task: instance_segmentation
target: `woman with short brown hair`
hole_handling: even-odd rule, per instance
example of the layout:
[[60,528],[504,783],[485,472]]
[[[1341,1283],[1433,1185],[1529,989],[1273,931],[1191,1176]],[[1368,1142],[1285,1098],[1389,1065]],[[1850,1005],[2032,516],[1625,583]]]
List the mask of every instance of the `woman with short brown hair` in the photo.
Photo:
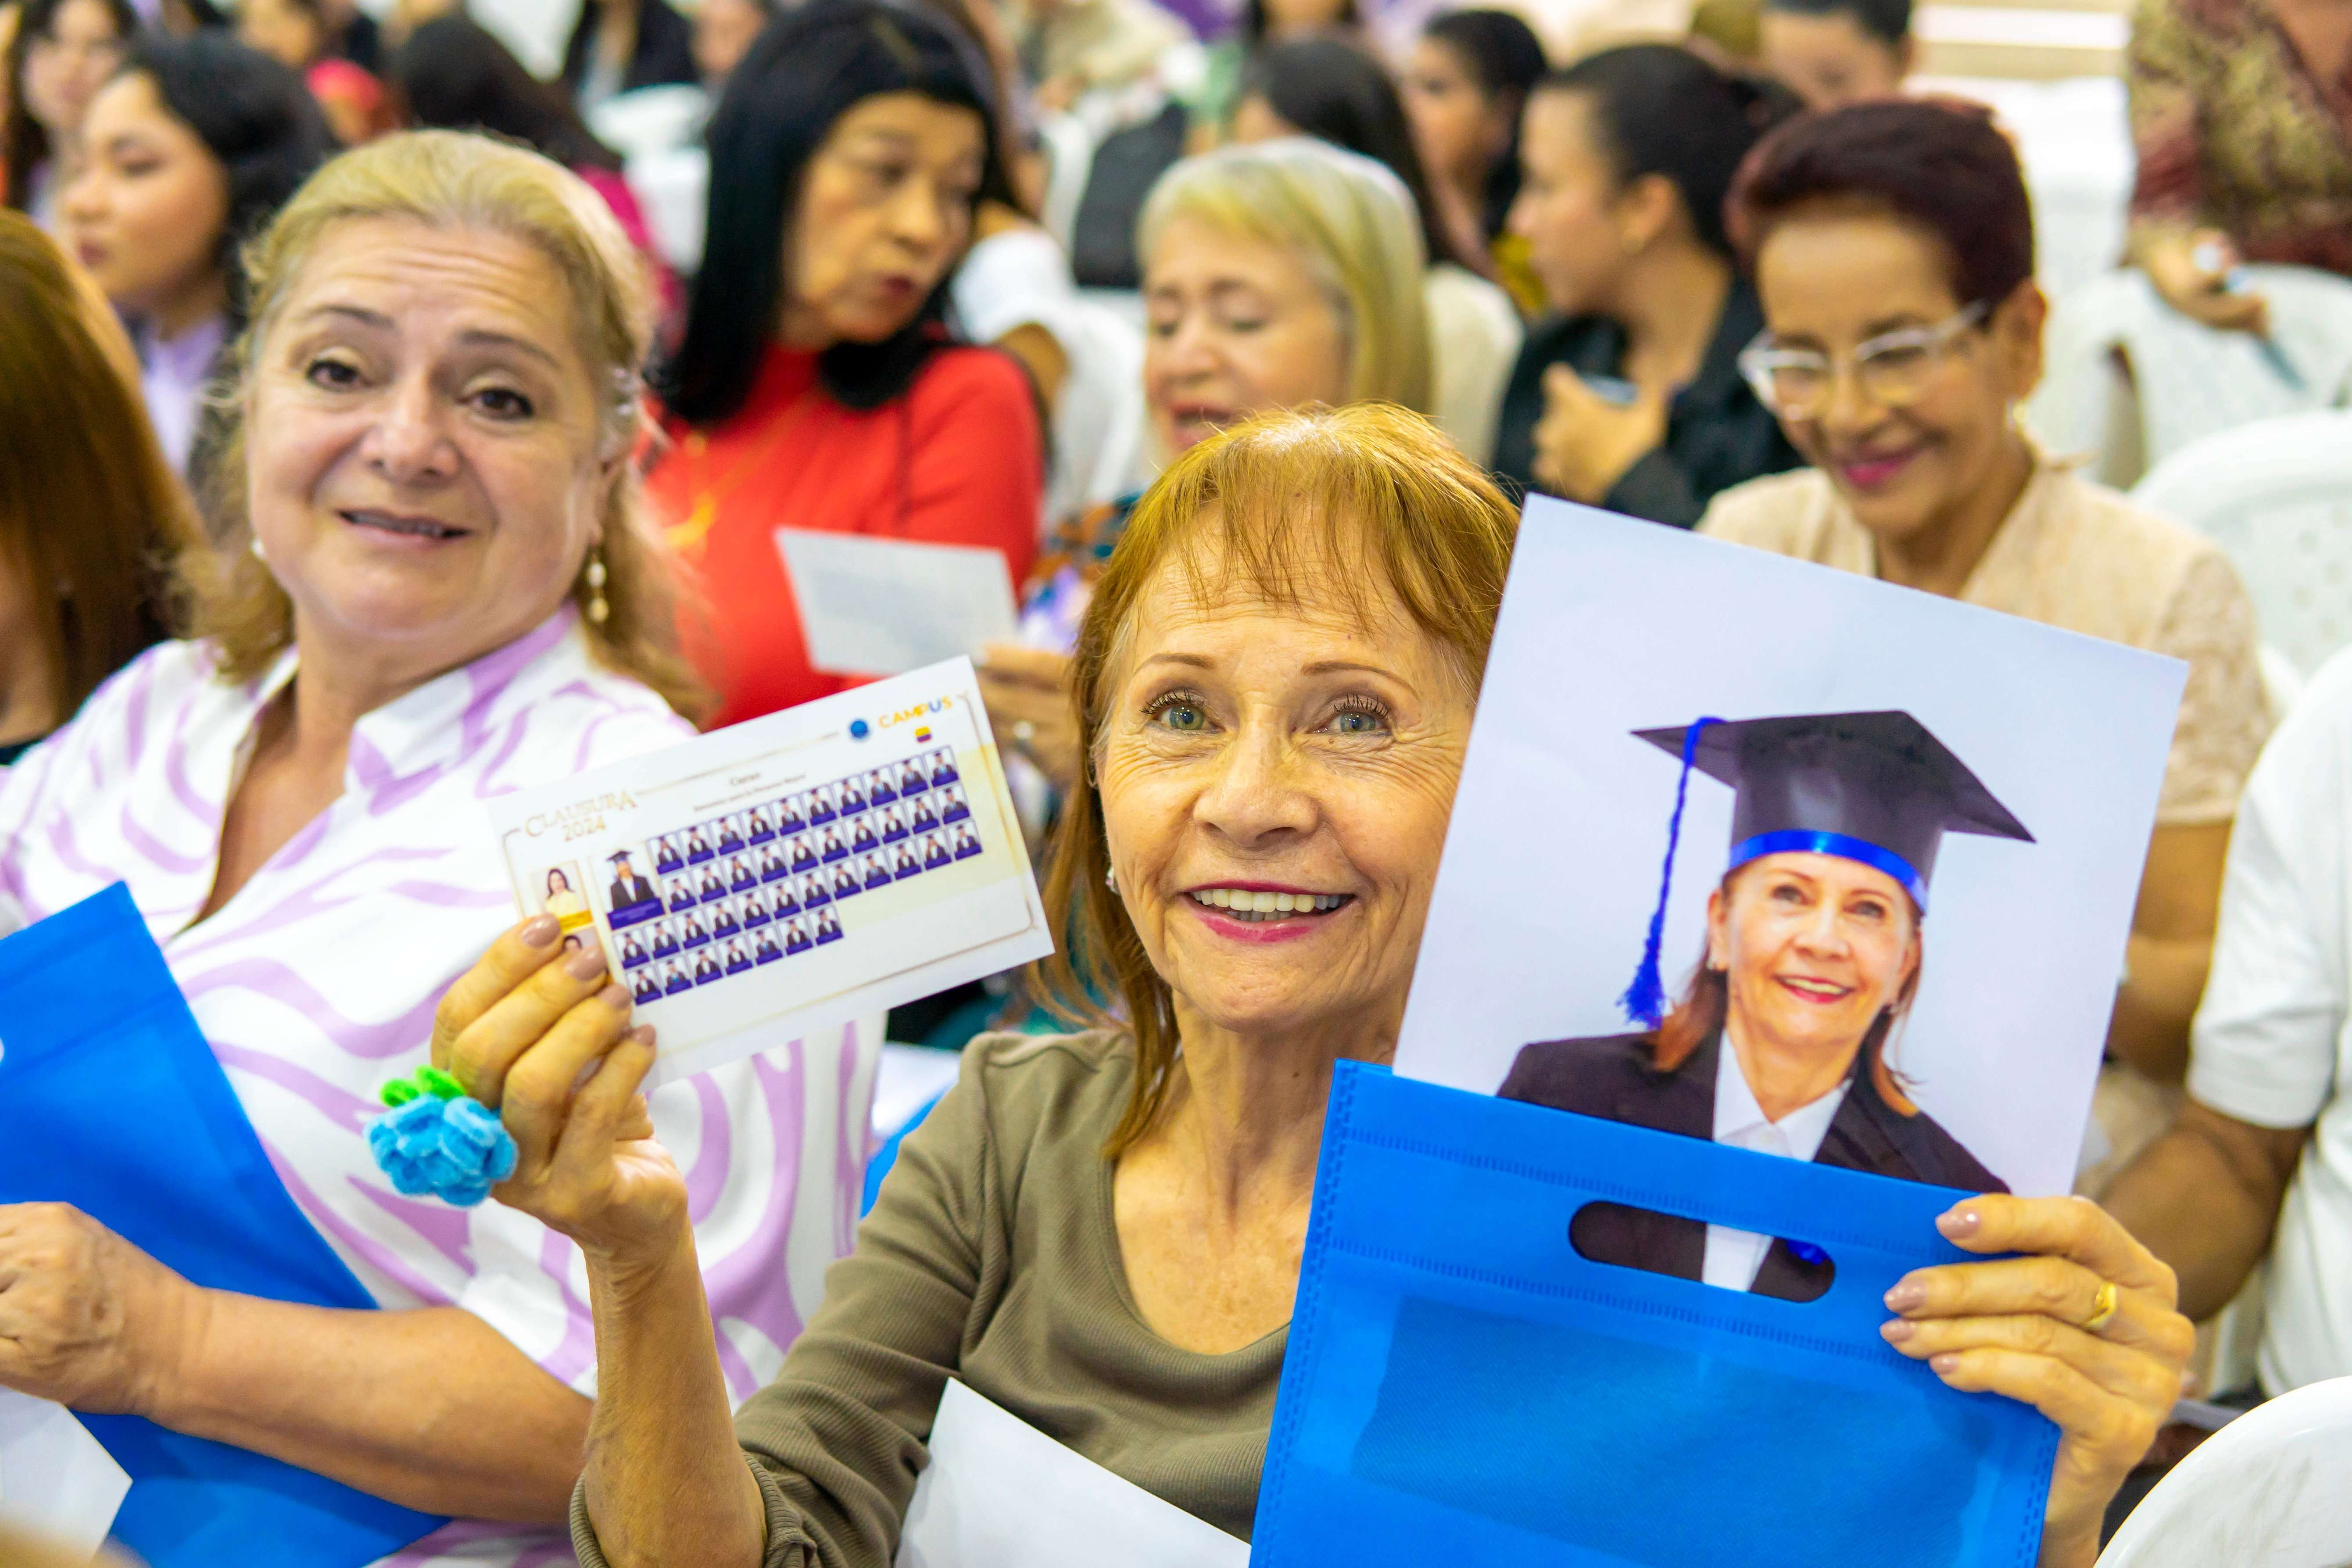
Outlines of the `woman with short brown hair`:
[[171,632],[170,574],[176,557],[200,536],[193,510],[162,454],[141,400],[131,346],[103,297],[28,217],[0,211],[0,765],[5,765],[74,714],[105,679]]

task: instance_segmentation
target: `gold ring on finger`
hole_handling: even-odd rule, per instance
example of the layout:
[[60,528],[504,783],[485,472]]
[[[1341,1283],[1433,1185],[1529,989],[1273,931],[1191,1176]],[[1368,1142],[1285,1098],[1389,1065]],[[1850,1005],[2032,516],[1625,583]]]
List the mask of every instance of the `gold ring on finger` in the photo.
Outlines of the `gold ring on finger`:
[[2093,1314],[2081,1325],[2085,1332],[2098,1334],[2117,1314],[2120,1303],[2118,1289],[2113,1281],[2102,1279],[2095,1296]]

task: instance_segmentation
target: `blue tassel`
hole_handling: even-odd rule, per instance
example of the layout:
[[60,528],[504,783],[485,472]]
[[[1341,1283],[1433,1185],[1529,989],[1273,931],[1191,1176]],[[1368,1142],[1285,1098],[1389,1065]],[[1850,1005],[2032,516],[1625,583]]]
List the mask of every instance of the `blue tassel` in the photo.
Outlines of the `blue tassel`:
[[1679,839],[1689,778],[1698,741],[1706,727],[1725,721],[1716,717],[1701,717],[1686,729],[1682,749],[1681,766],[1657,902],[1649,924],[1642,959],[1633,979],[1618,1001],[1628,1020],[1655,1029],[1664,1016],[1665,1000],[1660,970],[1663,931],[1671,889],[1673,868]]
[[474,1207],[486,1200],[492,1186],[512,1175],[518,1158],[517,1147],[495,1113],[471,1098],[445,1098],[429,1093],[407,1100],[370,1124],[366,1132],[372,1153],[398,1193],[412,1196],[436,1195],[456,1207]]

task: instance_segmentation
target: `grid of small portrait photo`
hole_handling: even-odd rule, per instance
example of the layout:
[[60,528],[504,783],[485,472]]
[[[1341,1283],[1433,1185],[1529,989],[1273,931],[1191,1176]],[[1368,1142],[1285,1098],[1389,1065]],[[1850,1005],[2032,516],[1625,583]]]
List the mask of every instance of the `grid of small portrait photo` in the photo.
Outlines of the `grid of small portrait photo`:
[[701,821],[656,837],[646,847],[653,875],[639,875],[635,852],[614,853],[609,913],[621,963],[639,1003],[681,994],[838,941],[843,933],[838,907],[852,898],[982,853],[950,750],[942,748]]

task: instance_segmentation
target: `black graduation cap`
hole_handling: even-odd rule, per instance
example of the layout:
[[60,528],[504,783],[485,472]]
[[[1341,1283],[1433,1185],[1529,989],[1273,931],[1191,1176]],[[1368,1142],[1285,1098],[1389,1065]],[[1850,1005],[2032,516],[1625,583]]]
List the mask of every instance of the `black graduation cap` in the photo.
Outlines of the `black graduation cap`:
[[632,859],[634,852],[627,849],[620,849],[607,856],[608,862],[617,865],[624,860]]
[[1695,769],[1733,787],[1736,793],[1727,869],[1776,852],[1835,854],[1878,868],[1904,887],[1923,910],[1937,849],[1947,831],[2033,842],[2032,835],[1934,734],[1906,711],[1879,711],[1769,717],[1739,721],[1704,718],[1688,726],[1634,731],[1635,736],[1682,760],[1661,890],[1640,969],[1621,1001],[1630,1017],[1655,1026],[1664,1010],[1657,956],[1689,773]]

